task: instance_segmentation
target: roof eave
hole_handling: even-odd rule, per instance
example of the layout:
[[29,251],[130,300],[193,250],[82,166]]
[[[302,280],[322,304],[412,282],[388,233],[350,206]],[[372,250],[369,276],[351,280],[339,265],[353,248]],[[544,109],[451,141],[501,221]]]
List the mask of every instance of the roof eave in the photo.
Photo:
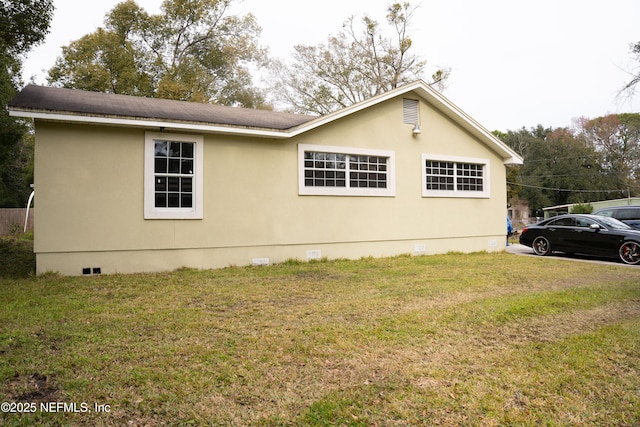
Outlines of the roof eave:
[[194,131],[209,133],[224,134],[240,136],[250,136],[275,139],[285,139],[291,136],[286,130],[267,129],[192,122],[185,122],[171,121],[156,119],[150,119],[122,117],[83,115],[68,113],[24,109],[13,107],[9,107],[9,116],[43,120],[90,124],[136,127],[151,129],[156,128],[161,128],[169,130]]
[[164,128],[168,130],[189,131],[278,139],[288,139],[325,125],[334,121],[406,93],[413,92],[424,99],[492,150],[502,158],[504,164],[519,165],[523,164],[523,160],[518,154],[454,104],[422,80],[418,80],[369,99],[352,105],[330,114],[313,119],[300,125],[285,129],[276,129],[260,127],[253,127],[203,122],[191,122],[153,118],[141,118],[126,116],[89,115],[70,112],[23,108],[14,106],[8,106],[10,116],[47,120],[64,121],[68,122],[151,128]]
[[414,90],[433,104],[466,130],[492,148],[502,157],[504,165],[523,165],[523,159],[513,150],[505,144],[488,130],[449,100],[440,93],[432,89],[425,82],[418,82],[408,86],[407,91]]
[[523,165],[523,159],[513,150],[501,141],[485,128],[441,94],[430,87],[426,82],[419,80],[353,105],[303,124],[291,130],[291,136],[303,133],[372,106],[409,92],[415,92],[439,110],[488,146],[501,156],[505,165]]

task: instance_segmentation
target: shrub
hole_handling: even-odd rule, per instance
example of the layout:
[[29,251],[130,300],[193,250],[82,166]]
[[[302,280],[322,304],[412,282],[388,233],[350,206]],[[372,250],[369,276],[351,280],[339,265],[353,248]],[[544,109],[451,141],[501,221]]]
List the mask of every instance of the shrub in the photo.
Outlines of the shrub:
[[582,204],[584,203],[580,203],[573,205],[571,208],[570,213],[577,214],[591,214],[593,211],[593,207],[590,203]]

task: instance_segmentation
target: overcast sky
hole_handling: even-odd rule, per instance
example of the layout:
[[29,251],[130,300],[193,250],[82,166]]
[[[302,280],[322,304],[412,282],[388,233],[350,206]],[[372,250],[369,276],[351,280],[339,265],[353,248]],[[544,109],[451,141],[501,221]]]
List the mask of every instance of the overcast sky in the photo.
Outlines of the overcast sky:
[[[611,113],[636,112],[640,111],[640,94],[623,102],[615,96],[638,65],[630,55],[630,44],[640,41],[640,0],[412,0],[411,5],[420,5],[412,22],[413,52],[433,66],[451,67],[452,73],[443,95],[490,130],[514,130],[541,124],[546,127],[570,127],[574,118],[583,117],[593,118]],[[351,15],[361,18],[365,13],[383,24],[388,0],[334,0],[312,1],[290,0],[246,0],[235,3],[232,14],[252,12],[262,28],[262,44],[268,48],[272,57],[287,59],[296,44],[314,45],[326,42],[328,35],[338,33],[344,21]],[[45,74],[61,53],[61,47],[103,26],[104,17],[119,1],[54,0],[55,10],[50,32],[44,44],[34,49],[28,56],[25,65],[24,80],[29,81],[33,75],[37,84],[46,84]],[[161,0],[136,0],[149,13],[159,13]]]

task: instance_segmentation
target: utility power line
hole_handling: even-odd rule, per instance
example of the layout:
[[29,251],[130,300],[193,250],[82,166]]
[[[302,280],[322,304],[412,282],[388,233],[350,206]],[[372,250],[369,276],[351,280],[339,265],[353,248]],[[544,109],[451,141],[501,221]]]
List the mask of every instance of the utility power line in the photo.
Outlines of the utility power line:
[[554,188],[538,186],[528,185],[507,181],[507,184],[520,186],[522,187],[540,189],[545,190],[558,191],[567,192],[590,193],[612,193],[619,192],[625,194],[627,193],[627,190],[580,190],[570,189]]

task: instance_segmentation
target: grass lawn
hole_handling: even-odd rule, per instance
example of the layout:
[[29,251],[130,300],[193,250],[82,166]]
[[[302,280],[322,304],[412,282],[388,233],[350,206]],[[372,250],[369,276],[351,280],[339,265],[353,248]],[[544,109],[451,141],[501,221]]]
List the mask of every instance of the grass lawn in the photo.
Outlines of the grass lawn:
[[304,263],[292,262],[266,267],[229,268],[209,271],[183,270],[162,274],[114,275],[69,278],[52,275],[20,277],[15,271],[0,278],[0,401],[14,403],[6,408],[33,413],[0,413],[0,425],[144,426],[165,425],[271,426],[539,426],[640,426],[640,268],[498,254],[479,253]]

